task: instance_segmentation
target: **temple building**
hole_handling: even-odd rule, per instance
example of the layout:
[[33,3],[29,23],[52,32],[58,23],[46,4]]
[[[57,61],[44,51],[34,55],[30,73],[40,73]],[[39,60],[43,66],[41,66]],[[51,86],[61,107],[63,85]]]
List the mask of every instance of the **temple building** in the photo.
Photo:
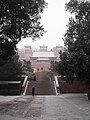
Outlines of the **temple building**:
[[34,69],[35,70],[39,72],[40,70],[40,72],[43,71],[49,71],[50,69],[50,65],[51,61],[59,61],[60,60],[59,56],[60,58],[60,54],[59,53],[61,49],[62,51],[62,46],[57,46],[53,48],[54,49],[49,51],[47,46],[43,46],[45,45],[41,46],[40,45],[40,49],[36,51],[33,51],[31,47],[32,46],[25,46],[25,48],[22,53],[22,51],[20,52],[19,50],[19,55],[21,60],[25,60],[23,59],[28,60],[32,61],[31,62],[31,64]]

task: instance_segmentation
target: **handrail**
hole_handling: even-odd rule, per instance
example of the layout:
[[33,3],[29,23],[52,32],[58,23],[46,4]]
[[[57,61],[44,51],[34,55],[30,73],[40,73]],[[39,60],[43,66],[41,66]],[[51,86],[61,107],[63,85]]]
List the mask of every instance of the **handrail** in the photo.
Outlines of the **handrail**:
[[25,77],[22,87],[22,94],[25,95],[26,93],[26,91],[28,82],[27,78],[28,80],[28,76],[25,76]]
[[27,83],[28,76],[25,76],[25,77],[22,87],[25,87],[26,85],[26,81]]
[[55,76],[55,85],[56,95],[60,95],[59,83],[58,82],[57,76]]
[[60,87],[59,86],[58,80],[56,75],[55,77],[55,81],[56,87]]

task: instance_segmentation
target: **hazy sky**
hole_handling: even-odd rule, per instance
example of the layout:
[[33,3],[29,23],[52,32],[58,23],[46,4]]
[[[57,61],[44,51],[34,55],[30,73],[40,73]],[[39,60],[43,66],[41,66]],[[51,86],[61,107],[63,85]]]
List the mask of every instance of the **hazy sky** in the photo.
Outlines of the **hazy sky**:
[[45,30],[47,31],[43,36],[42,38],[41,36],[41,39],[34,41],[31,40],[31,38],[27,38],[22,40],[18,45],[19,48],[26,46],[24,45],[29,45],[33,47],[39,48],[39,46],[43,45],[47,45],[49,49],[50,49],[55,46],[60,45],[64,45],[63,41],[62,39],[65,32],[67,28],[66,25],[70,16],[68,12],[65,12],[65,3],[69,2],[71,0],[45,0],[48,4],[48,8],[45,9],[43,14],[42,15],[42,19],[41,21],[44,26]]

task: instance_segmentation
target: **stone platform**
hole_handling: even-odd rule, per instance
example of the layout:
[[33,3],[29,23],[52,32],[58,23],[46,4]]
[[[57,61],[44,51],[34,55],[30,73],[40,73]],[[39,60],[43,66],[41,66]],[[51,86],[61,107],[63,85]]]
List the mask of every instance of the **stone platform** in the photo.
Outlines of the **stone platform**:
[[86,94],[62,94],[58,96],[51,95],[47,96],[34,96],[34,97],[29,95],[27,96],[0,96],[0,120],[90,120],[90,101],[88,99]]

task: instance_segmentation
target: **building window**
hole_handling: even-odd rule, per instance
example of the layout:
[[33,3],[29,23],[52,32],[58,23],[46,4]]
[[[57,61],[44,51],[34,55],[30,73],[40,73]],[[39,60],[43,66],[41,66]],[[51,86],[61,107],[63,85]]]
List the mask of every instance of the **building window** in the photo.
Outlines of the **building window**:
[[41,67],[41,70],[43,70],[43,67]]

